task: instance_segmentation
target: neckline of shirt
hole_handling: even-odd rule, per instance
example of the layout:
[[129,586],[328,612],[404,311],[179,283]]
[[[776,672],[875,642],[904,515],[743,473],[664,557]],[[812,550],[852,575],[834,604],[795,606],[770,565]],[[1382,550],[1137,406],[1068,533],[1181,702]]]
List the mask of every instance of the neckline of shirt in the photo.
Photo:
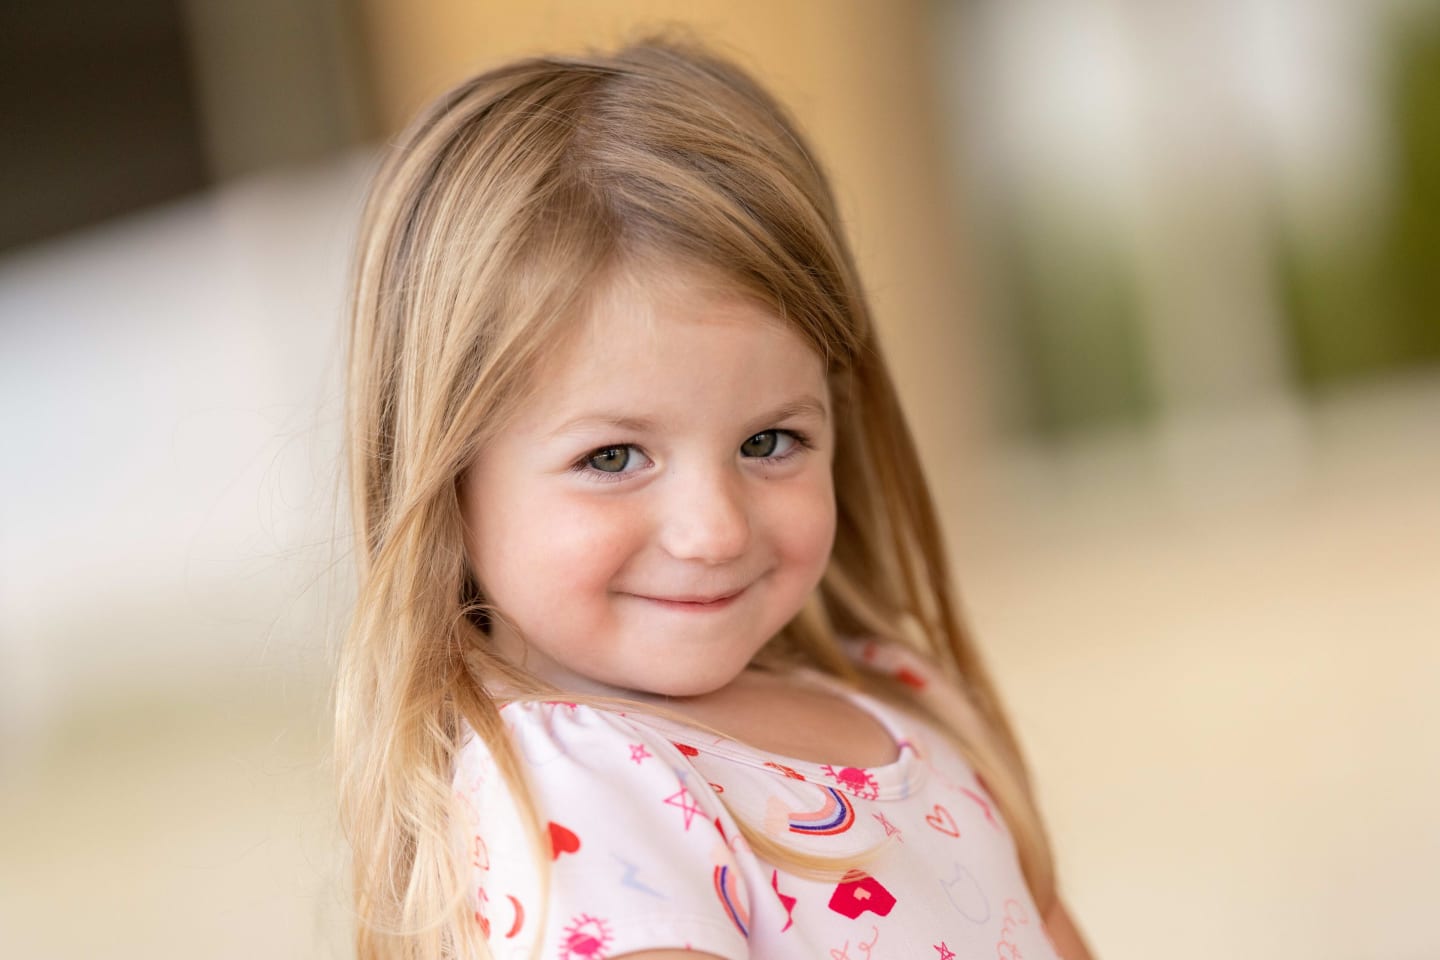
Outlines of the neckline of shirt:
[[881,725],[891,739],[896,751],[895,759],[878,766],[860,768],[834,765],[769,752],[739,740],[715,734],[708,730],[655,714],[629,713],[626,718],[657,728],[673,742],[699,752],[691,761],[710,755],[761,770],[776,777],[804,780],[822,785],[838,785],[857,797],[880,800],[905,798],[916,790],[924,768],[907,719],[882,701],[811,668],[797,668],[793,675],[843,697]]

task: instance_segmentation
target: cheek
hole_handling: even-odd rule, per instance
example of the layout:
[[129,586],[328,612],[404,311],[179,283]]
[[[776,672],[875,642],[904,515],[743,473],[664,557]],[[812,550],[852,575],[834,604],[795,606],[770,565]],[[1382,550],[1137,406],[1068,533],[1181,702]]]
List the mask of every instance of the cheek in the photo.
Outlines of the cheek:
[[836,511],[832,485],[828,472],[808,483],[797,485],[786,490],[785,495],[774,502],[770,515],[775,542],[797,575],[817,581],[828,563],[832,549],[836,527]]
[[643,541],[642,526],[622,504],[600,502],[593,498],[552,502],[546,516],[537,521],[544,525],[549,561],[555,564],[559,572],[586,586],[597,587],[607,584],[636,552]]
[[497,509],[497,515],[478,521],[480,579],[493,591],[492,599],[503,608],[507,596],[543,595],[553,604],[555,587],[571,590],[602,590],[635,551],[638,525],[623,506],[531,487],[527,494],[511,500],[507,509]]

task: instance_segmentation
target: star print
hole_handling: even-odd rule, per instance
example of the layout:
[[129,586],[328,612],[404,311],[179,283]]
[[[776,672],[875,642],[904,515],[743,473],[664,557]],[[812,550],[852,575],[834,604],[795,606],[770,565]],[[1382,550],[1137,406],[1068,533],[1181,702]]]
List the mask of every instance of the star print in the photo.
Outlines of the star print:
[[776,894],[785,910],[787,915],[787,921],[781,932],[788,930],[793,925],[793,909],[797,902],[797,898],[788,895],[781,892],[778,887],[778,870],[772,870],[772,888]]
[[872,815],[883,827],[887,838],[895,836],[899,842],[903,842],[902,831],[887,820],[883,813],[876,813]]
[[664,804],[676,807],[682,810],[684,814],[685,829],[688,831],[696,814],[701,813],[700,807],[694,802],[686,787],[682,784],[679,790],[665,799]]
[[652,756],[649,752],[645,745],[641,744],[629,744],[630,752],[630,759],[638,765],[644,762],[643,760]]
[[940,952],[938,960],[954,960],[955,954],[950,950],[943,940],[939,945],[933,945],[936,950]]

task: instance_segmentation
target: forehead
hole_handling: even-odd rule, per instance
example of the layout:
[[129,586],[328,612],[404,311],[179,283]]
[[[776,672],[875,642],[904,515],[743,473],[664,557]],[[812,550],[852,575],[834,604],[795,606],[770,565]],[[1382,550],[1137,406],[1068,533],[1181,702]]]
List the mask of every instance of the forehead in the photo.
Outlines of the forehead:
[[560,415],[574,407],[613,404],[632,406],[683,404],[688,400],[727,401],[735,407],[748,398],[760,403],[784,394],[808,393],[827,403],[825,363],[808,341],[760,300],[737,291],[734,285],[701,272],[675,269],[619,271],[592,296],[585,312],[536,369],[529,409],[537,414]]

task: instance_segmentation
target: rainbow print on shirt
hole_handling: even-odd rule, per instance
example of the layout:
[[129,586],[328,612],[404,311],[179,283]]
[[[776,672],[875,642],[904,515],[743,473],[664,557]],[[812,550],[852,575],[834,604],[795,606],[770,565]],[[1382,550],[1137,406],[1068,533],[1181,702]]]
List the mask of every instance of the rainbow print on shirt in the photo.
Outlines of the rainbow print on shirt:
[[853,825],[855,818],[854,806],[843,793],[832,787],[819,787],[825,793],[825,803],[814,811],[792,812],[789,817],[789,824],[791,832],[810,835],[825,836],[846,832]]

